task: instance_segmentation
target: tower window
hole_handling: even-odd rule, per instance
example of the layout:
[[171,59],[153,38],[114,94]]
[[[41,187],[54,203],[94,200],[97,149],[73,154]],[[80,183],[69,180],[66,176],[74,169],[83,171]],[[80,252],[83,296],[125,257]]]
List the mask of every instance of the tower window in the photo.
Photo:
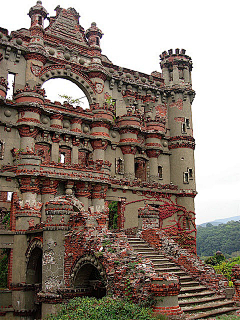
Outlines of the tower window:
[[158,175],[159,179],[163,179],[163,170],[162,166],[158,166]]
[[60,163],[64,164],[65,162],[65,153],[60,153]]
[[189,217],[186,217],[186,226],[185,226],[187,231],[188,230],[190,229],[190,223],[189,219],[190,221]]
[[2,160],[4,155],[4,142],[0,140],[0,160]]
[[188,172],[184,172],[183,175],[183,183],[188,184],[189,182],[189,173]]
[[7,192],[7,201],[11,201],[12,199],[13,192]]
[[9,88],[7,92],[6,99],[12,100],[13,98],[14,89],[15,83],[15,74],[11,73],[8,73],[8,86]]
[[190,122],[189,118],[185,118],[186,127],[189,128],[190,128]]
[[100,38],[96,37],[96,45],[100,46],[99,45],[100,41],[99,43],[99,39]]
[[123,175],[124,173],[124,160],[120,158],[117,158],[116,161],[116,167],[115,171],[117,175],[118,174]]
[[192,168],[188,168],[189,179],[193,179],[193,169]]
[[42,25],[42,17],[40,15],[38,18],[38,24],[41,25]]
[[182,133],[186,133],[187,132],[186,127],[186,123],[182,123]]

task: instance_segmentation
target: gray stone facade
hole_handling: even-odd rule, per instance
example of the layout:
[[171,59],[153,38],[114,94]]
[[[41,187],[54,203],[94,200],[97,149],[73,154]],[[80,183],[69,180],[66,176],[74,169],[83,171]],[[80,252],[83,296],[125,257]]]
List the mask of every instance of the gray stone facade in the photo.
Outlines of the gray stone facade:
[[[11,211],[9,229],[0,230],[0,247],[9,250],[9,266],[8,287],[5,291],[2,318],[25,319],[41,318],[41,307],[43,315],[54,311],[55,305],[62,299],[57,297],[58,288],[71,288],[66,279],[68,267],[66,260],[66,236],[69,232],[74,212],[81,212],[85,227],[97,229],[108,228],[108,203],[117,201],[118,211],[118,229],[132,235],[138,228],[160,228],[176,241],[183,239],[182,246],[195,252],[196,229],[195,225],[194,198],[196,194],[195,180],[193,131],[191,106],[195,95],[191,81],[192,62],[183,49],[170,50],[160,55],[161,72],[154,71],[150,75],[116,65],[101,53],[100,43],[103,33],[93,22],[86,32],[79,23],[79,15],[72,7],[66,10],[58,6],[55,17],[50,17],[50,25],[44,29],[44,21],[48,15],[40,0],[29,10],[31,21],[29,29],[23,28],[9,34],[6,29],[0,28],[0,198],[1,215]],[[61,78],[74,82],[83,92],[89,101],[90,109],[47,100],[42,86],[47,80]],[[12,86],[8,81],[10,73],[14,76],[13,100],[6,99],[7,90]],[[65,201],[63,197],[71,198],[71,202]],[[55,300],[49,302],[52,293]]]

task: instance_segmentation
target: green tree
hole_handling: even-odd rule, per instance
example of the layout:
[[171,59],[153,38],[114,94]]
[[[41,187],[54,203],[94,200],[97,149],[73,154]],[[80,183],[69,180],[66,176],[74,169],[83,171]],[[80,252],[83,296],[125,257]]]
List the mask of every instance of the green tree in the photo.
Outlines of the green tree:
[[239,251],[240,245],[240,221],[231,221],[226,224],[221,224],[217,226],[214,226],[210,224],[207,224],[207,227],[203,227],[199,226],[197,229],[197,252],[199,256],[213,256],[217,251],[221,251],[225,255],[230,255],[235,252]]
[[78,98],[74,99],[74,98],[65,94],[61,95],[59,93],[59,97],[65,99],[65,101],[71,105],[74,105],[84,103],[80,100],[86,97],[85,96]]

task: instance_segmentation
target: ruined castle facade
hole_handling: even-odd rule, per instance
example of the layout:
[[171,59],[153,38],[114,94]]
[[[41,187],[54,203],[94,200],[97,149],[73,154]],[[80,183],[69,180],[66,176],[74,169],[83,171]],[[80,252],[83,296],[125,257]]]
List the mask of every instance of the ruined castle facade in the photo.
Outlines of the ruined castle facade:
[[[79,14],[72,8],[67,9],[56,8],[56,16],[49,18],[49,26],[44,29],[44,21],[48,15],[40,0],[30,9],[29,14],[31,21],[29,29],[23,28],[8,34],[8,30],[0,28],[0,201],[2,220],[10,211],[10,226],[0,230],[0,246],[8,250],[8,288],[4,294],[4,310],[0,314],[4,318],[13,315],[13,319],[28,319],[39,318],[54,310],[55,305],[70,297],[94,293],[97,297],[108,293],[110,277],[117,269],[109,263],[113,256],[104,257],[104,245],[98,240],[108,238],[124,251],[128,246],[127,237],[141,230],[160,229],[183,247],[195,252],[196,238],[194,199],[196,194],[194,160],[195,141],[193,137],[191,105],[195,95],[191,80],[192,62],[183,49],[164,51],[160,56],[161,72],[156,71],[146,74],[116,65],[101,53],[101,40],[103,33],[94,22],[86,31],[79,23]],[[89,109],[48,100],[42,87],[45,82],[57,78],[67,79],[75,84],[83,91],[89,102]],[[116,208],[117,229],[112,230],[109,215],[109,206],[112,202]],[[7,91],[11,85],[8,81],[10,73],[14,76],[13,100],[6,99]],[[116,294],[122,295],[120,280],[115,277],[111,282]],[[96,291],[97,280],[105,284]]]

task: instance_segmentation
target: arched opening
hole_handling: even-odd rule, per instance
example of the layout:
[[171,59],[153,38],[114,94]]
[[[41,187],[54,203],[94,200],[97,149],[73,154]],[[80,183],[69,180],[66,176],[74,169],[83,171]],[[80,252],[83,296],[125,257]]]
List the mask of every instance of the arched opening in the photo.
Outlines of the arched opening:
[[95,297],[99,299],[105,296],[106,294],[106,288],[103,277],[100,274],[99,270],[93,264],[89,263],[84,263],[81,267],[77,273],[76,278],[75,276],[74,286],[77,290],[78,289],[86,293],[83,295]]
[[51,102],[60,101],[63,105],[65,101],[74,107],[80,106],[80,107],[84,109],[88,109],[89,107],[89,102],[87,97],[85,93],[78,86],[78,85],[69,80],[61,78],[52,78],[45,82],[42,86],[43,90],[44,88],[46,92],[46,99],[50,100]]
[[32,294],[32,299],[31,303],[35,305],[34,306],[35,311],[33,317],[35,319],[41,319],[41,304],[37,302],[36,294],[41,290],[42,282],[42,249],[38,247],[35,247],[32,251],[27,265],[26,282],[27,284],[31,284],[34,285],[33,293]]

